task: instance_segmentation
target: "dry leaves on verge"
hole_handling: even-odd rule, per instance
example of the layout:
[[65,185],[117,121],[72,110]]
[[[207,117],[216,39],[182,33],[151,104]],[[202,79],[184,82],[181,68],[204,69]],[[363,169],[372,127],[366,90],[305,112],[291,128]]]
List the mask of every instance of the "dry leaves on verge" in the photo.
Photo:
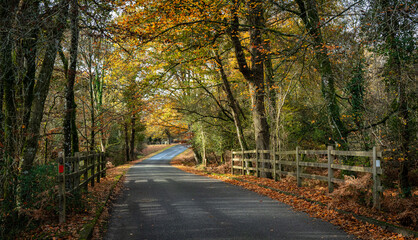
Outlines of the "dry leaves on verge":
[[[405,237],[399,234],[388,231],[378,226],[369,223],[365,223],[357,219],[350,214],[345,214],[335,211],[336,208],[342,210],[366,216],[399,225],[394,215],[389,213],[385,214],[376,210],[359,205],[351,205],[341,201],[336,201],[333,195],[326,194],[327,188],[320,185],[314,188],[310,187],[297,187],[296,182],[290,178],[285,178],[280,181],[275,181],[271,179],[259,178],[252,176],[245,176],[226,174],[214,174],[202,169],[199,169],[187,163],[186,166],[182,164],[182,156],[180,155],[172,161],[172,165],[184,171],[212,178],[218,179],[231,184],[237,185],[287,204],[297,210],[306,212],[312,217],[322,219],[340,227],[348,233],[352,234],[361,239],[414,239]],[[295,196],[278,192],[258,185],[265,186],[295,195]],[[303,199],[307,199],[323,203],[323,206]]]
[[[88,194],[84,195],[82,200],[79,204],[83,207],[71,211],[67,211],[66,222],[62,224],[58,224],[58,216],[54,219],[49,219],[43,222],[37,229],[23,233],[18,239],[78,239],[81,228],[87,223],[95,218],[98,210],[106,201],[110,193],[110,200],[115,199],[120,191],[123,189],[123,177],[121,178],[131,166],[147,158],[168,147],[168,145],[151,145],[142,151],[148,156],[116,167],[109,168],[106,172],[106,177],[101,179],[100,183],[96,183],[94,187],[88,186]],[[103,230],[108,218],[112,200],[107,205],[105,206],[101,215],[98,220],[93,232],[93,239],[101,239],[103,235]]]

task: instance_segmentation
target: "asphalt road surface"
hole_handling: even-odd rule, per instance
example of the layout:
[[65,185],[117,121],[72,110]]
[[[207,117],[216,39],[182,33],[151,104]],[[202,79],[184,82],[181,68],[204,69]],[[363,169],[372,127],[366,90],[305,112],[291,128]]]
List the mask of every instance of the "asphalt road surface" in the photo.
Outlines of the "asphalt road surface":
[[183,239],[355,239],[331,224],[318,219],[310,218],[306,213],[293,211],[289,206],[251,191],[213,179],[184,172],[169,165],[171,158],[187,149],[183,146],[175,146],[134,166],[128,171],[125,183],[126,188],[116,201],[112,211],[107,233],[104,239],[147,239],[151,240],[156,239],[178,240]]

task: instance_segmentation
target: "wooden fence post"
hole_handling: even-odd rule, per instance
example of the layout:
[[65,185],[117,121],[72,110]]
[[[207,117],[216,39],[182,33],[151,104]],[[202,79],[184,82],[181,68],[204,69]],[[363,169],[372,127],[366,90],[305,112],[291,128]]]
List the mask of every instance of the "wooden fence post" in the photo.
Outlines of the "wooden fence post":
[[280,150],[279,152],[279,156],[278,167],[278,179],[281,180],[282,176],[282,161],[281,163],[282,155],[280,154]]
[[377,151],[376,146],[373,147],[372,162],[373,160],[372,164],[373,184],[373,207],[380,210],[380,192],[379,194],[380,186],[380,177],[377,172],[377,168],[380,167],[380,160],[377,159]]
[[233,175],[234,174],[233,165],[234,161],[233,160],[234,155],[233,154],[233,150],[231,150],[231,174]]
[[[80,184],[80,176],[79,171],[80,173],[79,164],[80,166],[79,161],[80,161],[79,154],[77,151],[74,155],[74,171],[76,174],[74,176],[74,188],[78,188]],[[79,191],[78,189],[77,191]]]
[[242,160],[242,164],[241,168],[242,166],[242,172],[241,170],[243,176],[244,174],[244,163],[245,165],[244,156],[244,150],[242,150],[242,155],[241,162]]
[[59,222],[60,224],[65,222],[66,214],[66,206],[65,191],[66,193],[65,186],[65,160],[64,156],[62,152],[59,153],[58,162],[58,175],[59,195]]
[[328,187],[329,193],[333,192],[334,188],[333,181],[332,183],[333,175],[333,170],[331,166],[333,163],[334,158],[331,152],[333,150],[333,146],[328,146],[327,150],[328,164]]
[[255,162],[256,166],[256,177],[259,177],[259,163],[258,165],[259,159],[258,153],[258,149],[257,147],[255,153],[256,159],[255,157],[256,163]]
[[299,148],[297,145],[296,150],[296,170],[297,186],[300,187],[301,187],[301,179],[300,175],[301,171],[299,164]]
[[85,154],[83,157],[84,169],[84,188],[87,193],[88,190],[88,175],[89,163],[88,158]]
[[277,181],[276,165],[276,157],[275,146],[273,146],[272,151],[273,167],[273,177],[274,181]]
[[102,176],[103,178],[106,177],[106,156],[105,152],[101,152],[100,156],[101,154],[102,168]]

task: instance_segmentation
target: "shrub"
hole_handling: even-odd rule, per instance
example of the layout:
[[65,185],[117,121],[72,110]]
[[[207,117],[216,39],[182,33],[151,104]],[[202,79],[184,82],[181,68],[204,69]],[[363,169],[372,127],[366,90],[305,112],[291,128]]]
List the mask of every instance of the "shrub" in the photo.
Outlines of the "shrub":
[[345,176],[345,182],[340,185],[332,194],[332,195],[336,201],[345,201],[348,203],[353,201],[359,204],[367,206],[372,206],[372,199],[371,186],[372,188],[371,174],[366,174],[358,178],[351,176]]
[[21,174],[19,177],[19,191],[22,198],[20,204],[21,212],[28,216],[29,218],[37,220],[44,219],[56,213],[56,201],[57,191],[56,182],[57,170],[56,163],[49,163],[51,164],[35,166],[28,174]]

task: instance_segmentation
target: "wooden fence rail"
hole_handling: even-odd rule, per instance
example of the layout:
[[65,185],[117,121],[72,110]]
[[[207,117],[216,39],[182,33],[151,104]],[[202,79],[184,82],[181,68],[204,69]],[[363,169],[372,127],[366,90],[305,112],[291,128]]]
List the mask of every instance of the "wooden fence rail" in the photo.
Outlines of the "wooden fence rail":
[[89,183],[93,188],[95,182],[100,183],[100,179],[106,176],[106,168],[105,153],[101,152],[97,153],[75,153],[74,157],[65,157],[60,154],[58,161],[58,172],[59,206],[59,222],[61,223],[65,222],[66,194],[73,193],[80,193],[83,188],[86,193]]
[[[297,146],[295,150],[289,151],[261,150],[237,151],[232,150],[231,171],[233,175],[235,169],[241,170],[241,175],[254,173],[258,177],[260,172],[271,172],[275,180],[279,179],[284,175],[290,175],[296,177],[297,184],[300,188],[303,178],[315,179],[328,182],[328,189],[331,193],[334,188],[334,183],[340,183],[345,180],[334,177],[334,170],[340,170],[371,173],[373,182],[372,194],[373,196],[373,207],[380,209],[380,195],[382,188],[380,178],[382,171],[380,164],[380,160],[382,156],[382,152],[375,147],[370,151],[346,151],[334,150],[332,146],[328,146],[327,150],[301,150]],[[342,161],[338,159],[340,157],[361,157],[369,159],[361,166],[354,166],[341,164]],[[327,176],[304,173],[305,168],[318,168],[327,169]],[[323,156],[323,162],[303,161],[306,156]],[[270,167],[264,167],[267,165],[259,163],[268,163]],[[294,155],[294,161],[288,158],[293,158]]]

